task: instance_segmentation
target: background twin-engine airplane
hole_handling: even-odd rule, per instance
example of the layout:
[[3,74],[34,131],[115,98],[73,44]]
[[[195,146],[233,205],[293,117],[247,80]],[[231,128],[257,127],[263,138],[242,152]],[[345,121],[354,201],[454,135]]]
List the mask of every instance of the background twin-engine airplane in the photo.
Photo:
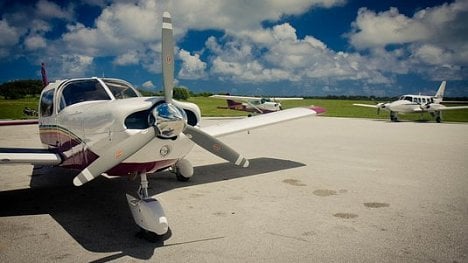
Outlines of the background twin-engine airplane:
[[0,164],[25,163],[44,165],[53,165],[76,169],[80,171],[73,181],[76,186],[82,185],[103,174],[114,176],[130,176],[139,175],[141,183],[137,198],[127,195],[128,202],[135,221],[142,229],[162,235],[168,231],[168,223],[160,203],[148,194],[147,174],[170,168],[175,173],[178,180],[185,181],[193,175],[193,167],[185,157],[195,144],[236,165],[243,167],[249,167],[249,161],[229,146],[220,141],[217,137],[316,114],[313,110],[306,108],[294,108],[266,115],[262,115],[204,128],[199,127],[201,116],[199,107],[195,104],[173,100],[174,48],[171,15],[166,11],[163,15],[162,32],[162,61],[164,92],[164,97],[143,97],[127,81],[107,78],[86,78],[62,80],[50,83],[42,90],[39,108],[39,130],[42,143],[48,149],[2,149],[0,156]]
[[446,85],[446,81],[443,81],[435,95],[436,96],[416,95],[405,95],[401,96],[398,100],[392,102],[384,103],[379,103],[375,105],[367,104],[352,104],[356,106],[375,108],[377,109],[377,114],[379,114],[381,109],[386,110],[390,112],[390,120],[394,122],[398,121],[398,113],[418,113],[422,115],[424,112],[428,112],[439,124],[442,120],[442,111],[451,110],[468,109],[468,106],[456,106],[448,107],[442,104]]

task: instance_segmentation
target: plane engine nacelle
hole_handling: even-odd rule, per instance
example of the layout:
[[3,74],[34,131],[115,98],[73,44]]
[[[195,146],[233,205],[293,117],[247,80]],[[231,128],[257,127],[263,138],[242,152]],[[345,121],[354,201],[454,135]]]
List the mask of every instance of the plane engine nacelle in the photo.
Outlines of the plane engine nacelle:
[[429,104],[421,105],[421,107],[423,110],[432,111],[436,111],[440,110],[440,109],[445,107],[445,106],[438,104],[433,104],[427,103]]
[[137,199],[127,194],[127,200],[132,214],[134,219],[135,223],[142,228],[148,231],[156,233],[158,235],[165,235],[168,231],[168,223],[163,209],[160,203],[156,199],[152,198],[141,199]]

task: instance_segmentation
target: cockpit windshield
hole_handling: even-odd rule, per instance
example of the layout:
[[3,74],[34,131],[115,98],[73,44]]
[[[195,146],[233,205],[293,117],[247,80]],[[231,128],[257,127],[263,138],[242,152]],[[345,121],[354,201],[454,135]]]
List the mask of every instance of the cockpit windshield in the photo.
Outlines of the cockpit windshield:
[[86,79],[80,80],[73,81],[69,83],[63,88],[61,97],[60,102],[60,110],[66,107],[77,103],[86,101],[107,100],[111,99],[109,95],[104,88],[97,79]]
[[126,83],[114,80],[108,79],[102,79],[112,93],[116,99],[121,99],[134,97],[138,97],[138,95],[134,89]]
[[402,96],[401,95],[400,100],[406,100],[412,102],[413,100],[414,99],[410,96]]

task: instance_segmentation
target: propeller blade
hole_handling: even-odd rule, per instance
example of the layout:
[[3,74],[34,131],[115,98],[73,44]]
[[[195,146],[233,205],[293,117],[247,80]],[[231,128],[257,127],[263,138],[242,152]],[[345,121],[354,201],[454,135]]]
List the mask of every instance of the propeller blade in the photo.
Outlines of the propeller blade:
[[164,91],[165,101],[168,103],[172,103],[173,90],[174,70],[174,54],[173,31],[171,19],[171,16],[169,12],[164,12],[163,16],[162,33],[162,52],[161,56],[162,60],[162,69],[163,77]]
[[233,149],[216,138],[201,130],[192,126],[187,126],[184,132],[185,135],[199,146],[216,155],[236,165],[244,167],[249,167],[249,161]]
[[377,115],[381,114],[380,113],[380,107],[377,107]]
[[153,127],[148,128],[148,129],[141,131],[136,134],[131,135],[130,137],[111,147],[103,154],[96,160],[83,170],[74,178],[73,182],[75,186],[80,186],[94,179],[103,173],[117,165],[127,158],[135,153],[139,150],[155,137],[155,131]]

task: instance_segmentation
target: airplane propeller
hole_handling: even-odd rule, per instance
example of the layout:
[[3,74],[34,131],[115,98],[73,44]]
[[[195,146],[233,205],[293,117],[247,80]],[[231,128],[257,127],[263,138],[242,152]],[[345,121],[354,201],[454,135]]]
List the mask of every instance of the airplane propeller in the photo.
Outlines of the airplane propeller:
[[[185,118],[185,124],[181,131],[196,144],[210,152],[228,161],[237,165],[241,165],[246,168],[249,164],[248,160],[243,157],[233,149],[214,137],[197,128],[187,125],[186,124],[186,116]],[[174,71],[173,54],[174,50],[173,35],[171,17],[168,12],[164,12],[163,17],[162,42],[162,59],[163,77],[165,100],[166,103],[177,108],[172,104],[173,88],[173,81]],[[179,109],[180,112],[185,115],[183,110]]]
[[377,106],[377,115],[381,114],[380,113],[380,110],[386,107],[385,103],[378,103]]
[[166,139],[177,137],[180,133],[184,133],[188,138],[201,147],[214,154],[236,165],[244,167],[248,167],[249,161],[233,149],[216,138],[198,128],[187,125],[187,118],[185,112],[172,103],[173,91],[174,63],[173,58],[174,48],[171,17],[168,12],[164,12],[163,16],[162,35],[162,64],[164,91],[164,101],[156,103],[151,113],[154,118],[153,126],[132,135],[126,139],[108,149],[96,160],[83,170],[73,180],[74,185],[79,186],[92,180],[120,163],[135,153],[157,136]]
[[117,165],[124,160],[135,153],[154,138],[155,134],[155,129],[151,127],[141,131],[136,134],[130,136],[130,137],[111,147],[103,154],[82,171],[74,178],[73,182],[75,186],[79,186],[90,181],[94,179],[103,173]]
[[208,134],[200,129],[191,126],[187,126],[184,132],[185,135],[199,146],[216,155],[236,165],[244,167],[249,167],[249,161],[233,149],[216,138]]

